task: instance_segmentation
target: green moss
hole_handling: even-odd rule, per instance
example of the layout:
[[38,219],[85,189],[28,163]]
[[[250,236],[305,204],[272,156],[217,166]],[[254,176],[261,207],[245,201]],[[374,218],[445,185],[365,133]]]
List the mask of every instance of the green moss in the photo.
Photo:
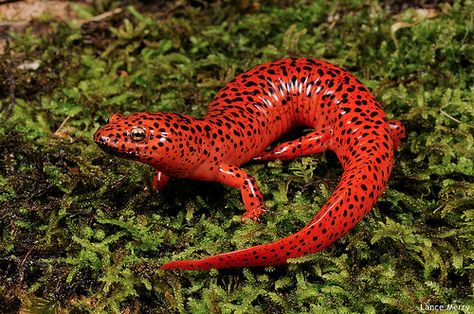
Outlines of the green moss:
[[[437,5],[429,17],[417,2],[409,6],[396,1],[288,1],[261,1],[253,2],[176,2],[148,7],[135,1],[96,1],[93,7],[76,6],[82,17],[91,17],[122,5],[125,13],[97,24],[60,23],[46,19],[40,23],[52,32],[47,35],[36,34],[33,26],[25,32],[8,34],[10,48],[0,59],[0,311],[53,312],[58,310],[96,312],[142,311],[147,312],[234,313],[423,312],[423,304],[455,304],[474,307],[474,164],[473,132],[474,72],[474,2],[458,1]],[[288,161],[244,166],[257,179],[271,213],[265,216],[262,224],[239,223],[243,208],[238,190],[215,184],[173,180],[162,193],[154,194],[142,190],[152,179],[148,167],[104,155],[93,143],[92,134],[113,112],[172,111],[202,116],[216,91],[240,72],[265,61],[288,56],[315,56],[348,68],[376,93],[390,118],[402,119],[409,133],[397,154],[389,187],[372,212],[346,236],[321,253],[293,260],[286,266],[202,272],[160,271],[158,266],[173,259],[197,258],[279,239],[302,228],[327,199],[342,173],[333,153]],[[18,69],[19,63],[38,60],[41,67],[32,71]],[[399,22],[409,23],[395,31],[393,25]]]

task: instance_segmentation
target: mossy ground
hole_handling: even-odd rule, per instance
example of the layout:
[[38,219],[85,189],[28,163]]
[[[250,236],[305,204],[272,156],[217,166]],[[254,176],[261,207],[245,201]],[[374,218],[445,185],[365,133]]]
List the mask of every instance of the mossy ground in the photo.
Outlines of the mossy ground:
[[[122,12],[109,18],[80,24],[76,21],[60,22],[44,18],[25,31],[6,34],[9,43],[0,59],[0,312],[52,312],[235,313],[424,312],[425,305],[467,305],[458,312],[474,311],[474,9],[474,1],[457,1],[426,6],[423,0],[406,5],[398,1],[213,1],[180,1],[147,3],[103,0],[90,7],[76,5],[75,9],[85,20],[121,6]],[[408,129],[408,137],[397,153],[389,188],[373,210],[356,228],[325,251],[276,267],[203,272],[159,271],[158,266],[173,259],[197,258],[274,240],[290,234],[306,224],[327,198],[342,172],[336,158],[330,153],[293,160],[286,163],[248,164],[244,168],[257,178],[271,213],[265,216],[261,225],[239,223],[243,208],[238,191],[218,184],[173,180],[160,195],[142,191],[153,175],[148,167],[102,154],[92,141],[92,134],[113,112],[172,111],[201,116],[217,90],[239,73],[257,64],[287,56],[309,56],[328,60],[350,70],[375,92],[390,118],[402,119]],[[37,70],[25,69],[25,62],[38,62]]]

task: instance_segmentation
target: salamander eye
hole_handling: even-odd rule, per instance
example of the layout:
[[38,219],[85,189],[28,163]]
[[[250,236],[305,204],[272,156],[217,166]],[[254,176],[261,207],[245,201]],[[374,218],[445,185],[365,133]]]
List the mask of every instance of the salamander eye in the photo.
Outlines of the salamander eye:
[[133,127],[130,133],[130,135],[131,139],[135,142],[138,142],[144,140],[146,136],[146,132],[144,128],[140,126],[137,126]]

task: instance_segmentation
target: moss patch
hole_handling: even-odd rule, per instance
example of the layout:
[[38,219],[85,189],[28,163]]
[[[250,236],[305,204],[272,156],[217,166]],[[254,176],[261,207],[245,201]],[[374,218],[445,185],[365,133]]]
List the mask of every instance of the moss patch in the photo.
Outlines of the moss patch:
[[[234,313],[423,312],[425,306],[438,304],[474,307],[474,109],[474,1],[457,1],[426,6],[422,0],[409,6],[397,1],[260,1],[254,2],[207,2],[193,1],[156,2],[152,5],[131,1],[98,1],[94,7],[76,6],[81,16],[92,17],[121,7],[120,12],[102,20],[60,22],[46,18],[24,31],[6,34],[8,44],[0,61],[0,312],[51,312],[58,311]],[[163,193],[151,194],[142,189],[152,178],[148,167],[104,155],[92,141],[92,134],[113,112],[172,111],[201,116],[215,92],[239,73],[259,63],[288,56],[309,56],[325,59],[353,71],[375,93],[390,117],[403,120],[409,135],[397,154],[389,187],[372,212],[356,228],[324,252],[292,261],[288,266],[203,272],[158,271],[159,265],[176,258],[195,258],[275,240],[290,234],[306,224],[326,200],[342,172],[333,153],[302,158],[287,163],[249,164],[244,167],[258,180],[271,213],[265,216],[262,224],[239,224],[243,207],[237,190],[210,183],[173,180]],[[37,69],[27,69],[32,62],[40,65]],[[36,32],[38,24],[48,32]]]

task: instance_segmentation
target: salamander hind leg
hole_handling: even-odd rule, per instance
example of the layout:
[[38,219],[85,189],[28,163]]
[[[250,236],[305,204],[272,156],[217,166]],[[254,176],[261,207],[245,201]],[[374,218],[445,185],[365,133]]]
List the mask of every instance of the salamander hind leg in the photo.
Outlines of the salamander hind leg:
[[330,142],[332,136],[329,131],[319,132],[314,131],[295,140],[286,142],[278,145],[273,149],[267,152],[265,152],[261,155],[254,158],[254,160],[276,160],[274,159],[286,160],[293,159],[297,157],[310,155],[322,152],[326,150]]
[[242,222],[245,223],[245,220],[250,218],[259,223],[259,217],[267,211],[264,206],[263,197],[255,181],[255,179],[250,176],[243,170],[238,167],[224,164],[219,166],[218,181],[229,186],[239,188],[241,193],[246,212],[242,217]]

